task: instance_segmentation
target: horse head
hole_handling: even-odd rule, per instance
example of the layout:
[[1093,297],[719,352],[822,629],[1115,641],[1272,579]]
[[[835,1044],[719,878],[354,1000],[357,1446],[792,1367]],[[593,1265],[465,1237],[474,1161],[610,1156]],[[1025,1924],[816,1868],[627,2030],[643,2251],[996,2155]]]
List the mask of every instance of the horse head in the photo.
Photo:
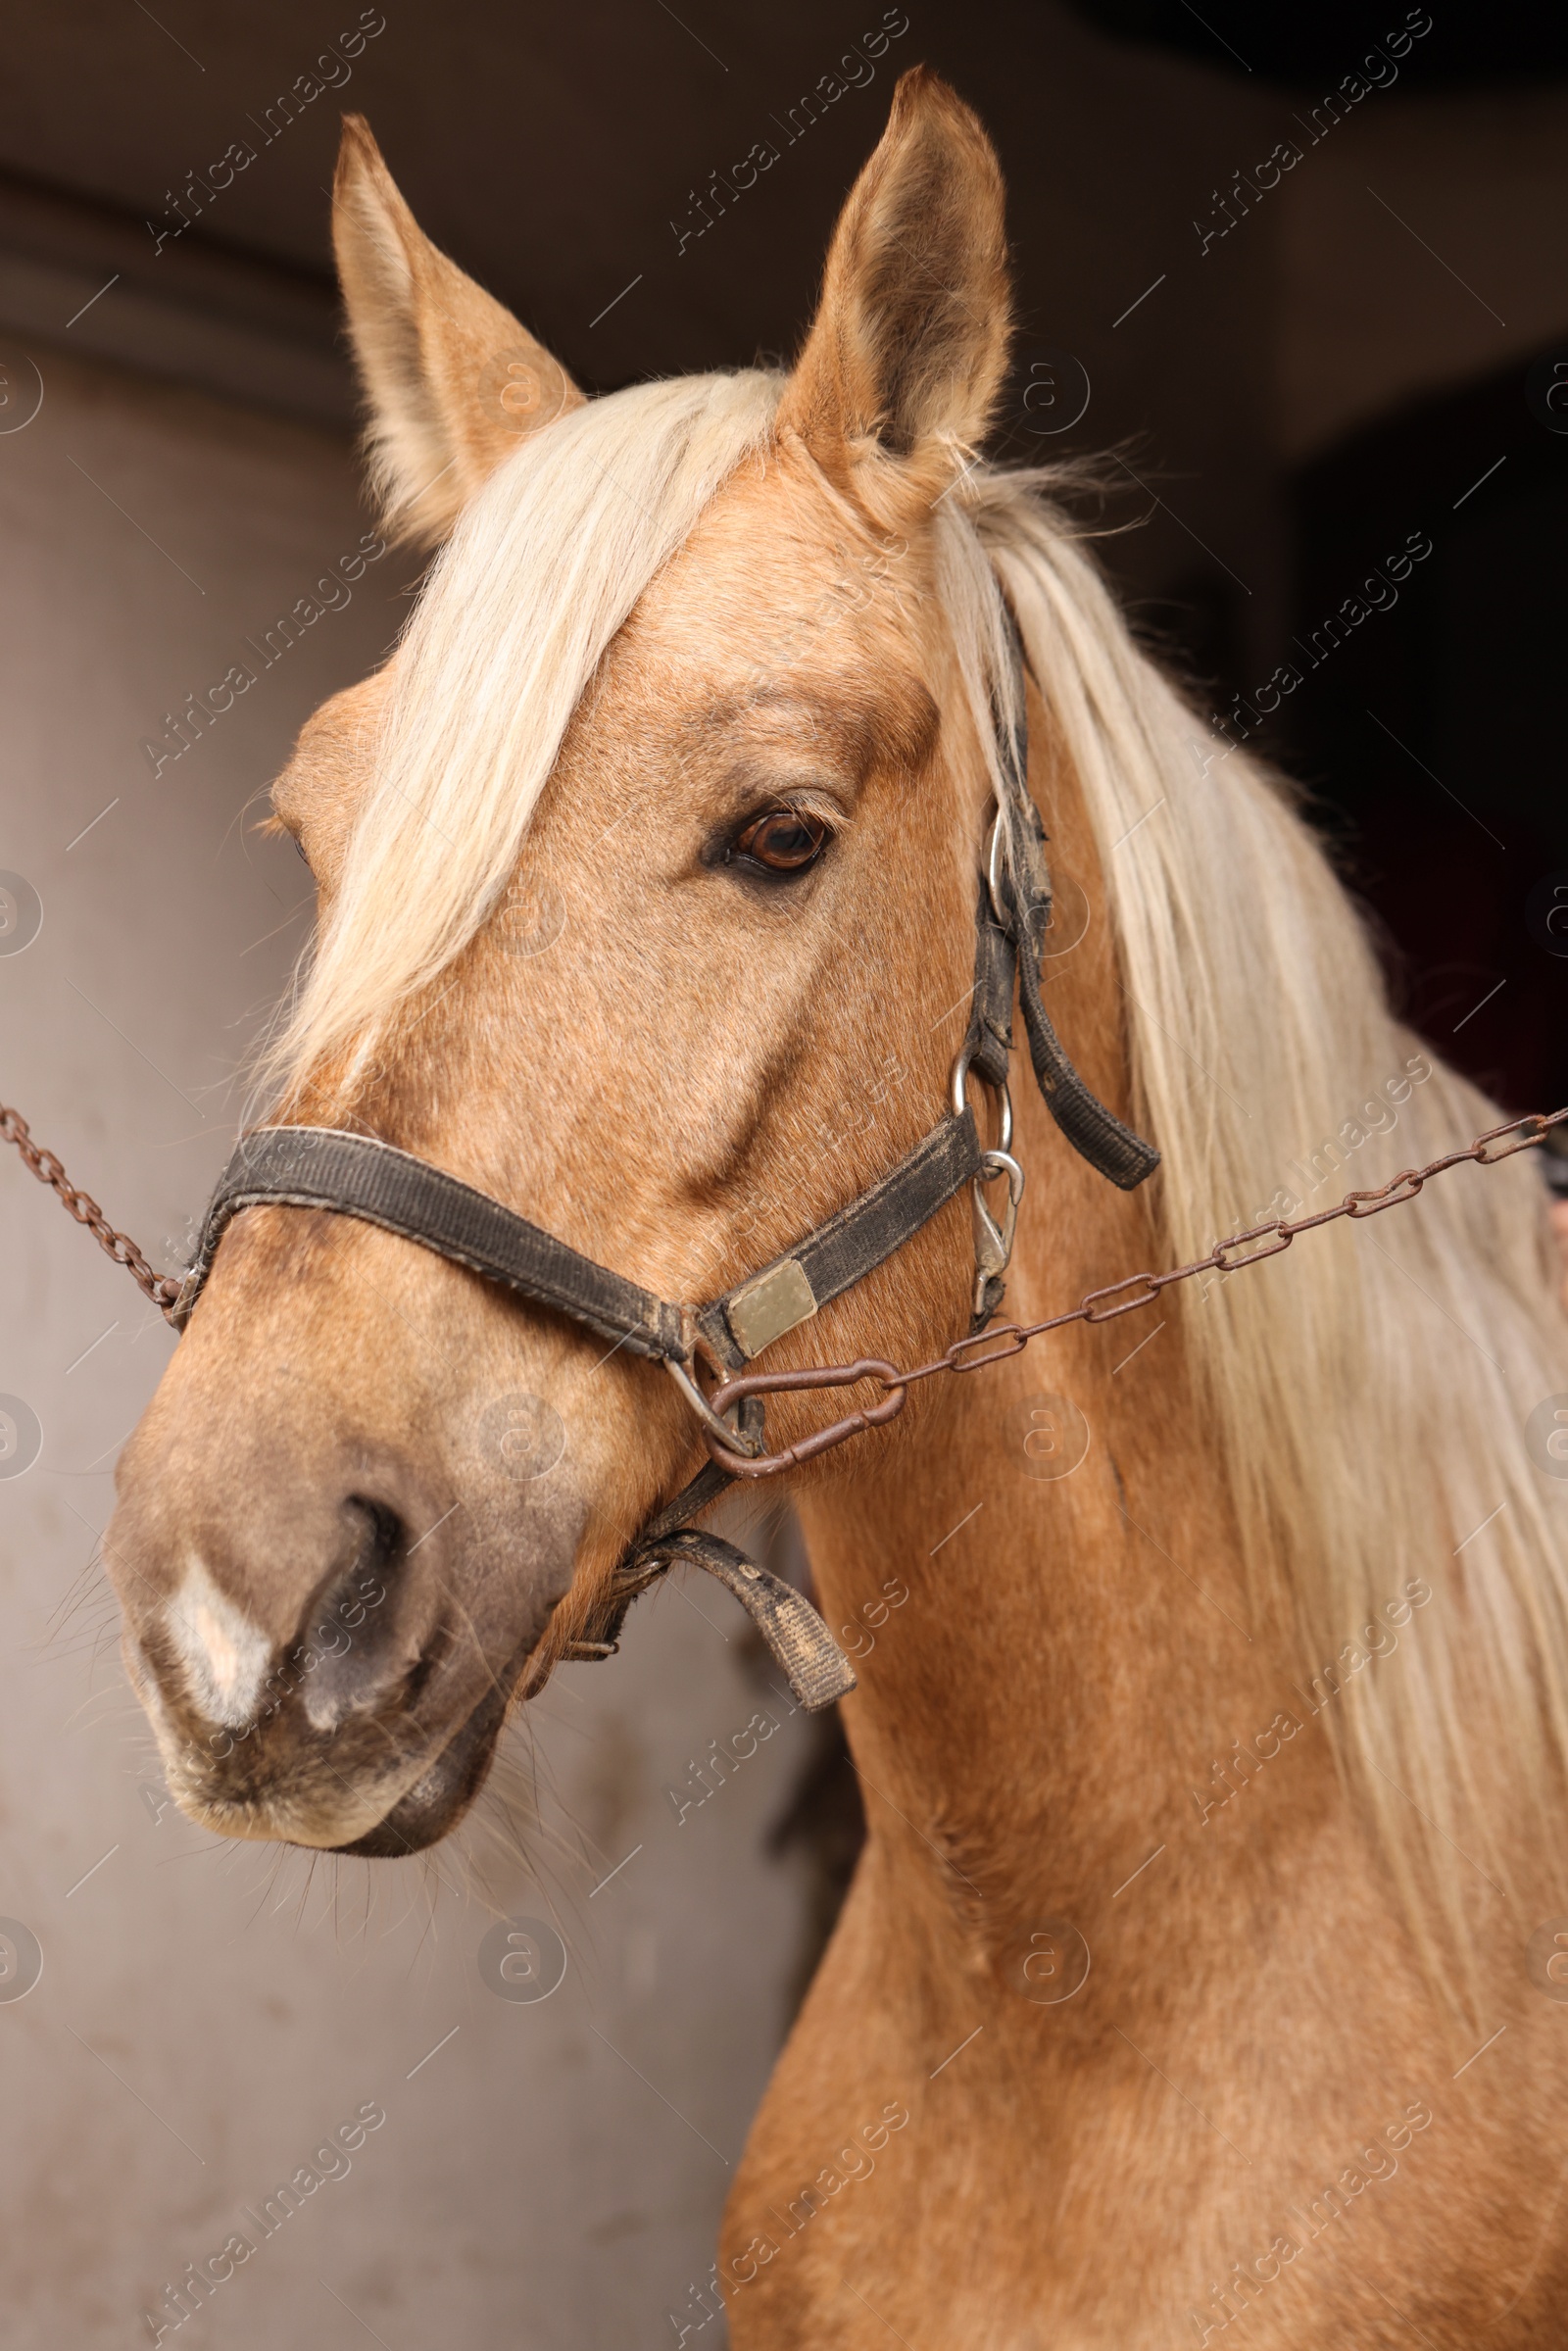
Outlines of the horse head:
[[[382,669],[316,713],[273,792],[274,816],[307,857],[319,895],[318,948],[270,1062],[278,1122],[354,1130],[431,1161],[667,1299],[710,1298],[867,1189],[940,1118],[972,983],[976,872],[992,789],[977,649],[1001,609],[956,500],[1004,372],[1008,318],[1001,174],[978,122],[941,81],[919,70],[900,82],[887,132],[848,200],[831,244],[820,306],[795,369],[653,382],[589,402],[527,331],[421,235],[363,122],[348,122],[333,200],[340,276],[370,411],[371,472],[391,526],[439,550],[404,638]],[[582,1625],[632,1535],[702,1460],[691,1416],[654,1365],[373,1225],[289,1204],[250,1206],[231,1223],[177,1353],[123,1457],[106,1555],[124,1607],[126,1654],[181,1805],[222,1833],[387,1854],[418,1848],[452,1828],[479,1786],[509,1705]],[[809,1350],[887,1355],[948,1343],[973,1280],[968,1213],[956,1198],[904,1251],[826,1312]],[[782,1401],[771,1432],[787,1440],[810,1408]]]

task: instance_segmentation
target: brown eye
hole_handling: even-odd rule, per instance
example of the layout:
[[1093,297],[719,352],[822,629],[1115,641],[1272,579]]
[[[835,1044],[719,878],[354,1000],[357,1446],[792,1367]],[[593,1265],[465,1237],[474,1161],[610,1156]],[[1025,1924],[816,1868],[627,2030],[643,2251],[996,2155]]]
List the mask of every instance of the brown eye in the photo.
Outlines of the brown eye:
[[772,873],[796,875],[815,863],[830,838],[828,826],[815,816],[785,807],[769,811],[749,823],[734,842],[734,853]]

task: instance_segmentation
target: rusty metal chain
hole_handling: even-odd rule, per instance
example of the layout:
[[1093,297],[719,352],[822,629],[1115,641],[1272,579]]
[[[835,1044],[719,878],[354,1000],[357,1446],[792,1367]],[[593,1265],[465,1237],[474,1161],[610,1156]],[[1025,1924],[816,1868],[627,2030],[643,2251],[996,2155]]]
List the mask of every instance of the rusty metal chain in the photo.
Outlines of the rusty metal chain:
[[1298,1235],[1345,1217],[1367,1217],[1416,1199],[1427,1181],[1463,1162],[1490,1164],[1542,1144],[1549,1131],[1568,1120],[1568,1106],[1550,1114],[1530,1114],[1489,1130],[1470,1144],[1420,1168],[1403,1170],[1378,1189],[1348,1193],[1339,1204],[1294,1221],[1273,1218],[1226,1238],[1200,1259],[1161,1274],[1136,1274],[1086,1295],[1074,1308],[1026,1326],[1004,1321],[957,1342],[942,1355],[904,1372],[880,1359],[729,1378],[708,1398],[715,1414],[746,1397],[875,1382],[888,1392],[882,1401],[848,1415],[778,1452],[749,1457],[724,1445],[709,1431],[704,1437],[712,1459],[736,1477],[762,1478],[798,1466],[871,1427],[885,1425],[903,1409],[908,1387],[941,1373],[970,1373],[1022,1351],[1034,1338],[1077,1322],[1095,1325],[1153,1303],[1166,1288],[1210,1270],[1229,1275],[1284,1251]]
[[[1201,1258],[1163,1273],[1139,1273],[1086,1295],[1075,1307],[1026,1326],[1005,1321],[957,1342],[940,1356],[905,1372],[880,1359],[737,1377],[721,1384],[709,1399],[717,1414],[748,1396],[809,1391],[875,1381],[888,1392],[882,1402],[854,1412],[778,1452],[752,1458],[724,1446],[710,1432],[705,1439],[713,1459],[738,1477],[760,1478],[800,1465],[871,1427],[885,1425],[902,1411],[909,1386],[940,1374],[973,1372],[1022,1351],[1034,1338],[1074,1323],[1099,1324],[1153,1303],[1167,1287],[1212,1270],[1228,1276],[1284,1251],[1298,1235],[1346,1217],[1364,1218],[1416,1199],[1427,1181],[1461,1163],[1491,1164],[1543,1143],[1550,1130],[1568,1121],[1568,1106],[1549,1114],[1530,1114],[1489,1130],[1466,1147],[1417,1169],[1405,1169],[1377,1189],[1350,1192],[1335,1206],[1295,1220],[1270,1219],[1225,1238]],[[73,1186],[59,1158],[33,1142],[26,1120],[17,1110],[0,1104],[0,1139],[15,1146],[35,1178],[51,1187],[74,1218],[88,1229],[108,1255],[124,1268],[168,1320],[182,1286],[180,1275],[158,1275],[131,1239],[112,1226],[93,1198]]]
[[131,1239],[112,1226],[92,1197],[73,1186],[59,1158],[32,1141],[27,1121],[16,1110],[0,1104],[0,1139],[15,1145],[27,1167],[39,1181],[51,1187],[69,1212],[93,1235],[107,1254],[126,1269],[150,1301],[159,1306],[167,1318],[182,1285],[179,1275],[158,1275]]

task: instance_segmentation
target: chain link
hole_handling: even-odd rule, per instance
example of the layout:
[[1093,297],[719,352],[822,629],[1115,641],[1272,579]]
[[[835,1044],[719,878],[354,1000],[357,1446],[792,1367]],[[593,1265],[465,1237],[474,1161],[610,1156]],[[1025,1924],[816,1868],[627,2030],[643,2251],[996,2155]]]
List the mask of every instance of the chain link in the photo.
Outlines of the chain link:
[[1568,1106],[1550,1114],[1530,1114],[1489,1130],[1470,1144],[1418,1169],[1405,1169],[1375,1190],[1350,1192],[1335,1206],[1290,1221],[1274,1218],[1227,1237],[1200,1259],[1163,1273],[1140,1273],[1087,1294],[1075,1307],[1027,1326],[1004,1321],[957,1342],[942,1355],[907,1371],[871,1361],[741,1376],[723,1382],[708,1399],[716,1415],[745,1397],[875,1381],[889,1393],[882,1403],[857,1411],[777,1452],[748,1458],[706,1434],[710,1455],[736,1477],[759,1478],[777,1474],[820,1455],[870,1426],[884,1424],[902,1410],[908,1387],[942,1373],[971,1373],[1021,1352],[1033,1339],[1080,1321],[1091,1326],[1154,1303],[1165,1289],[1205,1272],[1236,1273],[1284,1251],[1298,1235],[1348,1217],[1367,1217],[1416,1199],[1427,1181],[1461,1163],[1490,1164],[1542,1144],[1550,1130],[1568,1121]]
[[17,1110],[0,1104],[0,1140],[13,1144],[35,1178],[52,1188],[70,1214],[89,1230],[107,1254],[129,1272],[143,1293],[168,1318],[181,1286],[180,1276],[157,1274],[132,1240],[112,1226],[97,1203],[88,1194],[74,1187],[57,1155],[33,1143],[27,1122]]

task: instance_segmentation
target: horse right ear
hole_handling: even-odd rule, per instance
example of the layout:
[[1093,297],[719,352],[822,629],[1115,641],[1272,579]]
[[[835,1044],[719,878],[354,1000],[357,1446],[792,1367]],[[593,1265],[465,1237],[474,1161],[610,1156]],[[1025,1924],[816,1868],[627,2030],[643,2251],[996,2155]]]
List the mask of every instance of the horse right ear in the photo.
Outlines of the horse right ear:
[[976,117],[945,82],[923,66],[904,74],[896,87],[888,127],[845,203],[831,243],[818,312],[780,407],[779,428],[797,432],[827,472],[876,510],[906,505],[911,491],[927,502],[946,488],[986,428],[1005,367],[1010,307],[1001,172],[993,148]]
[[333,238],[349,327],[370,412],[367,440],[371,479],[389,534],[430,545],[445,537],[464,505],[521,438],[584,399],[557,362],[515,318],[428,241],[397,188],[363,117],[346,115],[333,193]]

